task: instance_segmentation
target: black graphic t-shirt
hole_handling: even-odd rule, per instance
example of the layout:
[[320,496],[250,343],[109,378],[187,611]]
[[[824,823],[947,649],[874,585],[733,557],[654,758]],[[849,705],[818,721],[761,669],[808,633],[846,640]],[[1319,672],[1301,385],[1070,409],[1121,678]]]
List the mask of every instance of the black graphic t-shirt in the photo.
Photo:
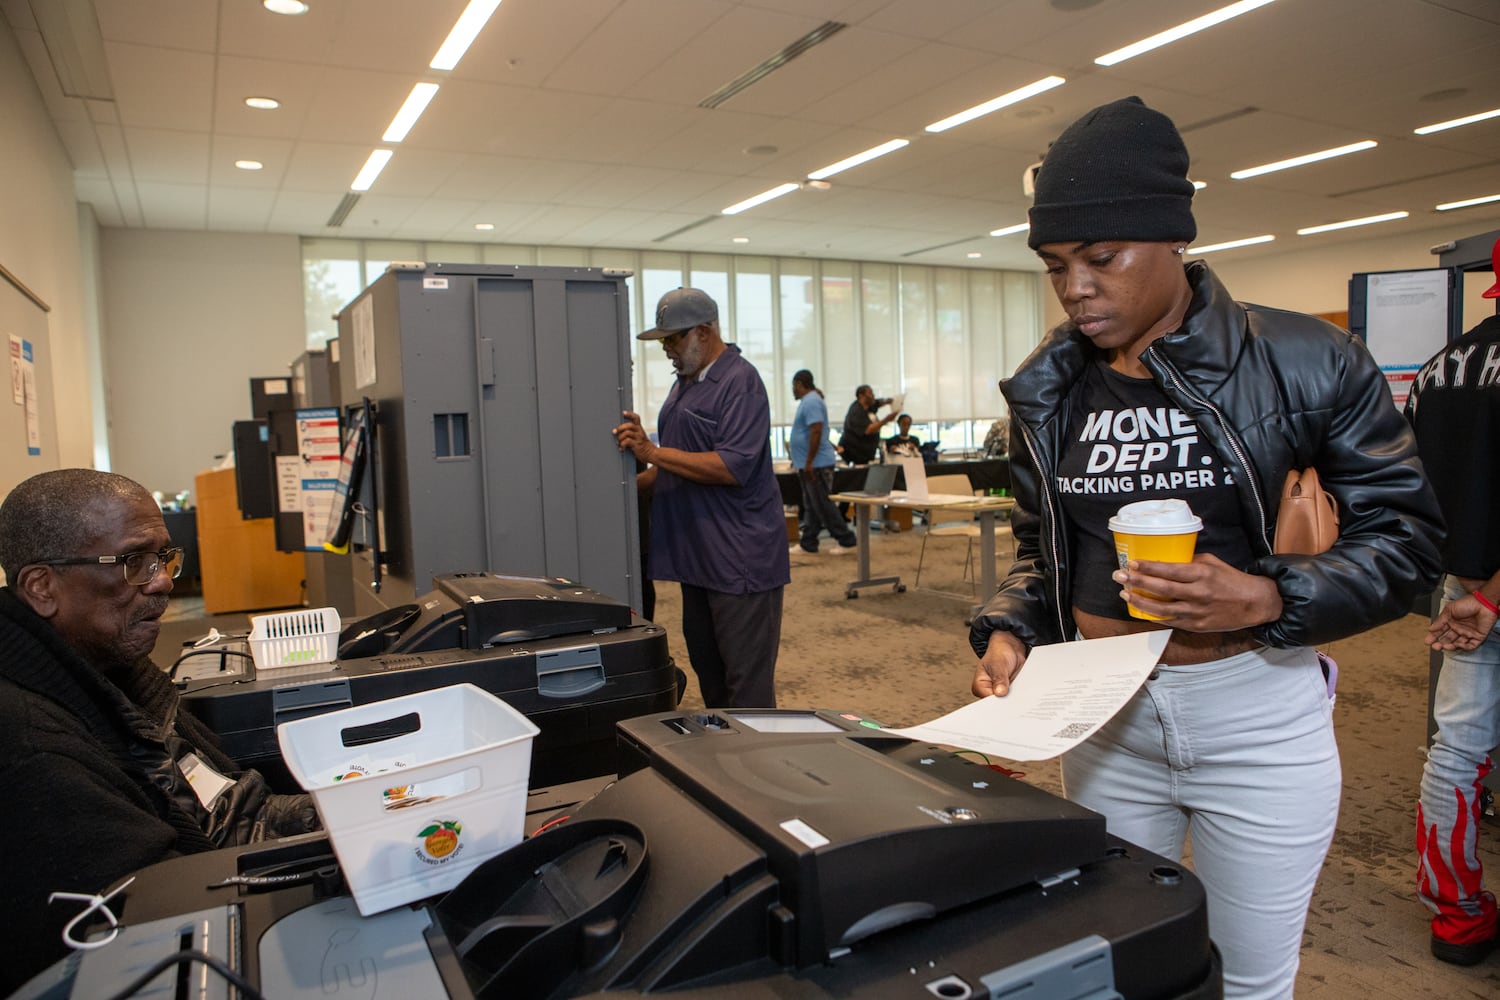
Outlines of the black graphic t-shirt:
[[1122,375],[1101,361],[1090,366],[1070,395],[1068,443],[1060,458],[1055,486],[1063,509],[1074,528],[1073,604],[1081,610],[1104,617],[1129,619],[1127,608],[1110,576],[1118,567],[1109,520],[1125,503],[1174,497],[1185,500],[1204,523],[1195,551],[1211,553],[1242,571],[1253,559],[1242,526],[1233,480],[1218,454],[1199,433],[1196,422],[1170,403],[1153,380]]

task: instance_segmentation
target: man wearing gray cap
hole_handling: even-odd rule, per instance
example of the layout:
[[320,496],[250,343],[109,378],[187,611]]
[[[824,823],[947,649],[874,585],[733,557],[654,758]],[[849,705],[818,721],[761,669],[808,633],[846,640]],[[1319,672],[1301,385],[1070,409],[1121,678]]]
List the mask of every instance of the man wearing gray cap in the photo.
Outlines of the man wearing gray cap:
[[783,507],[771,464],[769,400],[761,376],[735,345],[722,341],[715,301],[699,289],[679,288],[664,295],[657,305],[655,326],[637,335],[639,340],[659,340],[678,377],[658,415],[659,446],[646,435],[638,414],[628,411],[613,432],[621,450],[630,450],[644,468],[638,486],[652,494],[651,578],[681,583],[684,638],[706,707],[775,707],[774,669],[778,653],[784,587],[790,580]]

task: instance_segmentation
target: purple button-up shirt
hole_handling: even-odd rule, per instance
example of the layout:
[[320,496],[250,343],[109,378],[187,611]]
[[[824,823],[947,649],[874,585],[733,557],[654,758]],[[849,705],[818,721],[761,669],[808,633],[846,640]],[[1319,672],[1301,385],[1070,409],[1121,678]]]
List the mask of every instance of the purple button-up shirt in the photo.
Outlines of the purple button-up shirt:
[[789,563],[783,506],[771,463],[769,400],[756,367],[744,359],[738,347],[731,343],[700,378],[678,379],[660,411],[657,430],[661,446],[692,452],[717,452],[739,486],[699,484],[658,468],[653,497],[650,568],[652,579],[674,581],[735,595],[762,592],[789,584]]

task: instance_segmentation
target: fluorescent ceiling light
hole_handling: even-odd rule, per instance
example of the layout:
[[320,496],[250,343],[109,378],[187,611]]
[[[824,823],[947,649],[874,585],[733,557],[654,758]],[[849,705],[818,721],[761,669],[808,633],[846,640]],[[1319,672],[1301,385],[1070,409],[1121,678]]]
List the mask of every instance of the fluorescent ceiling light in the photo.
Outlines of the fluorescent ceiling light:
[[1066,82],[1064,78],[1055,76],[1048,77],[926,126],[925,131],[932,133],[939,133],[1059,86]]
[[438,70],[450,70],[454,69],[502,0],[471,0],[431,61],[430,68]]
[[1319,226],[1309,227],[1297,230],[1297,235],[1311,235],[1336,230],[1356,227],[1407,218],[1409,214],[1406,210],[1379,215],[1343,221]]
[[351,185],[351,191],[367,191],[372,185],[392,156],[394,151],[386,149],[375,149],[371,154]]
[[404,139],[424,111],[439,89],[439,84],[420,82],[415,84],[405,101],[390,123],[382,138],[384,142],[399,143]]
[[821,180],[909,145],[909,139],[895,139],[871,148],[806,175],[813,180]]
[[1454,202],[1441,204],[1434,207],[1439,211],[1447,211],[1500,201],[1500,194],[1485,196]]
[[749,237],[740,236],[732,237],[732,242],[739,244],[747,244],[751,241]]
[[1191,246],[1185,251],[1189,255],[1199,255],[1246,246],[1270,242],[1275,239],[1274,235],[1263,235],[1254,237],[1203,246]]
[[1490,119],[1500,117],[1500,108],[1460,118],[1421,127],[1414,130],[1414,134],[1425,135],[1471,124]]
[[799,185],[794,183],[785,183],[755,196],[730,206],[722,210],[720,214],[729,215],[734,215],[799,189]]
[[1377,143],[1371,139],[1356,143],[1233,172],[1230,176],[1234,179],[1244,179],[1268,173],[1299,166],[1376,147]]
[[243,170],[252,171],[257,171],[263,169],[264,164],[260,161],[251,159],[240,159],[233,162],[236,167]]
[[271,110],[278,109],[280,105],[279,101],[268,97],[253,96],[247,97],[244,101],[245,105],[253,109],[262,110]]
[[478,231],[490,231],[494,230],[495,226],[493,223],[474,223],[474,229]]
[[306,12],[309,8],[308,4],[297,0],[262,0],[263,7],[273,13],[285,15],[299,15]]
[[966,256],[970,259],[977,259],[982,257],[982,254],[979,252],[968,252]]
[[1096,58],[1093,62],[1102,66],[1111,66],[1193,34],[1273,2],[1273,0],[1241,0],[1230,5],[1179,25],[1122,48]]
[[1000,237],[1017,233],[1024,232],[1029,230],[1029,222],[998,229],[991,231],[989,235],[992,237]]
[[1201,190],[1207,187],[1206,182],[1194,180],[1191,182],[1195,190]]

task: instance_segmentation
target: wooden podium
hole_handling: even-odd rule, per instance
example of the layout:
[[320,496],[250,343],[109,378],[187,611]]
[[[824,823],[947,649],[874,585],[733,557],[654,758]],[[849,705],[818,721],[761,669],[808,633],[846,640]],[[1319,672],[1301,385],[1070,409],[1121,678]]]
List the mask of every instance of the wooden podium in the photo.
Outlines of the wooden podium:
[[195,479],[198,542],[205,613],[212,614],[301,606],[303,602],[304,558],[301,552],[279,552],[274,545],[274,518],[244,519],[238,505],[235,472],[233,468],[199,473]]

